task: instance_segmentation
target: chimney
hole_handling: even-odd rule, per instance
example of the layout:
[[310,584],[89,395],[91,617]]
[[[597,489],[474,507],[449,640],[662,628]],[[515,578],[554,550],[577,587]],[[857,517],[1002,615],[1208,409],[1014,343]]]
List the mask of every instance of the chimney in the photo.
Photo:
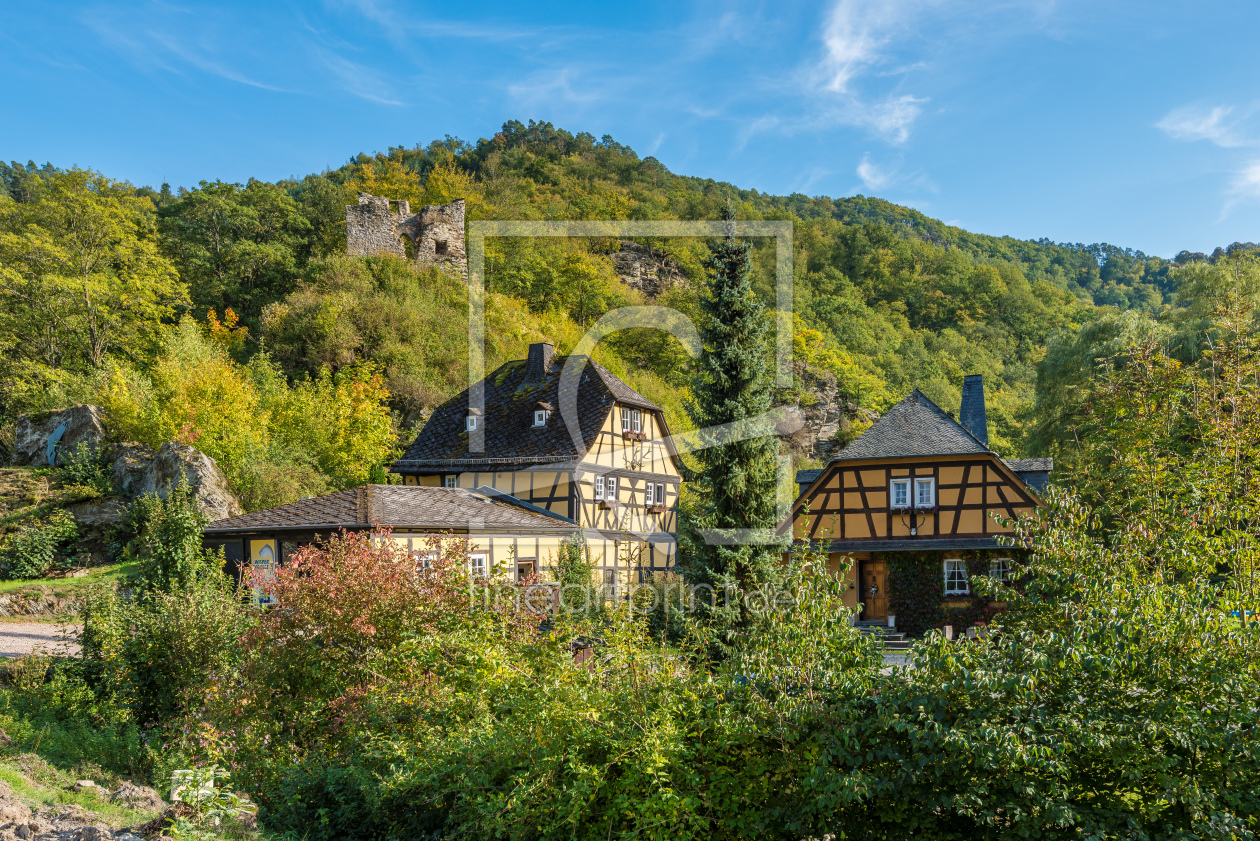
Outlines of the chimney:
[[535,382],[544,380],[554,358],[554,346],[550,343],[543,342],[530,344],[526,368],[525,382]]
[[983,379],[983,375],[967,375],[964,379],[959,420],[960,424],[976,438],[987,448],[989,445]]

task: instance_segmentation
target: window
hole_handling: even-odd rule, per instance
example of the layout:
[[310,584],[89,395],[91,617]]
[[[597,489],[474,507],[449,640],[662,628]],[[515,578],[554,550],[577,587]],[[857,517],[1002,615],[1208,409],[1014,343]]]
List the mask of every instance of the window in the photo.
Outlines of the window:
[[969,593],[969,585],[965,562],[959,559],[945,559],[944,564],[944,582],[946,595],[965,595]]
[[935,506],[934,485],[934,480],[930,478],[917,478],[914,480],[915,492],[915,507],[920,508],[930,508]]
[[435,254],[440,255],[444,255],[448,253],[448,242],[444,240],[437,240],[435,243]]
[[1011,581],[1011,559],[1007,558],[991,558],[990,563],[989,576],[994,579],[1004,583]]
[[466,419],[466,429],[469,431],[473,431],[477,429],[477,417],[474,415],[469,415]]
[[645,505],[651,506],[655,504],[654,496],[655,490],[655,485],[650,482],[646,484],[645,493]]
[[617,478],[610,475],[607,479],[607,494],[606,499],[612,501],[617,501]]
[[642,432],[641,423],[641,411],[636,409],[631,411],[631,416],[632,430],[637,433]]
[[536,410],[534,413],[534,427],[541,427],[546,425],[547,413],[545,410]]
[[608,596],[615,598],[617,591],[617,578],[615,569],[605,569],[603,572],[603,578],[604,588]]
[[656,484],[656,505],[665,505],[665,484]]
[[437,556],[437,552],[429,551],[413,550],[412,555],[416,562],[416,566],[417,572],[431,570],[433,567],[433,562]]
[[603,500],[605,497],[605,478],[602,476],[595,476],[595,500]]
[[622,432],[626,432],[631,430],[631,424],[630,409],[624,407],[620,409],[621,417]]
[[487,573],[487,556],[484,554],[474,554],[470,556],[470,570],[473,575],[479,577],[486,577]]
[[444,478],[444,487],[449,488],[457,488],[457,476],[453,475],[446,475]]
[[891,483],[891,508],[910,508],[909,491],[910,479],[894,479]]

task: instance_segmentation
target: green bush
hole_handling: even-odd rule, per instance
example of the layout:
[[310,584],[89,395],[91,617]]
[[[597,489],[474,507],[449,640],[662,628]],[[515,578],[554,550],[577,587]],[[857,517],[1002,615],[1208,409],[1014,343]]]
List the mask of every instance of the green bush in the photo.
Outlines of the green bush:
[[92,489],[102,496],[111,496],[117,493],[113,482],[109,452],[106,448],[92,446],[86,442],[82,442],[66,456],[61,477],[64,483],[78,485]]
[[52,512],[42,521],[20,527],[15,531],[5,536],[0,544],[0,579],[29,579],[45,577],[53,570],[57,562],[59,550],[78,537],[74,519],[67,511],[58,509]]
[[190,582],[222,566],[202,552],[202,531],[207,519],[197,506],[193,492],[186,483],[179,483],[164,497],[151,493],[137,498],[129,505],[125,526],[133,536],[126,553],[142,562],[141,576],[147,587],[161,589],[186,586]]

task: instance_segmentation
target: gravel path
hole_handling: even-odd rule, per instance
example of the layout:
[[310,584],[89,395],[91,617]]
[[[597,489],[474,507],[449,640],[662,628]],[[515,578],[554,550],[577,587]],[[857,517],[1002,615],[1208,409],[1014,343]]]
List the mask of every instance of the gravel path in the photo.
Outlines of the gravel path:
[[0,624],[0,658],[13,658],[30,654],[37,648],[42,648],[49,654],[77,655],[81,649],[77,643],[63,641],[59,639],[70,631],[79,631],[79,626],[67,626],[48,623],[5,622]]

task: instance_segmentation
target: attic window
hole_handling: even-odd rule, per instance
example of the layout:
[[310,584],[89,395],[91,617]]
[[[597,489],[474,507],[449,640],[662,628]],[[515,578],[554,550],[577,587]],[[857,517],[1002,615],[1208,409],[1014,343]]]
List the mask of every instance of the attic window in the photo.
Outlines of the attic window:
[[894,479],[891,481],[890,496],[890,507],[894,509],[904,509],[910,507],[910,479],[906,478],[904,479]]
[[541,427],[545,426],[547,418],[547,411],[542,409],[534,411],[534,420],[533,427]]
[[468,415],[466,418],[466,427],[467,431],[473,431],[477,429],[477,417],[474,415]]
[[630,432],[638,433],[642,431],[642,420],[640,410],[623,407],[621,410],[621,415],[622,429],[623,433]]

